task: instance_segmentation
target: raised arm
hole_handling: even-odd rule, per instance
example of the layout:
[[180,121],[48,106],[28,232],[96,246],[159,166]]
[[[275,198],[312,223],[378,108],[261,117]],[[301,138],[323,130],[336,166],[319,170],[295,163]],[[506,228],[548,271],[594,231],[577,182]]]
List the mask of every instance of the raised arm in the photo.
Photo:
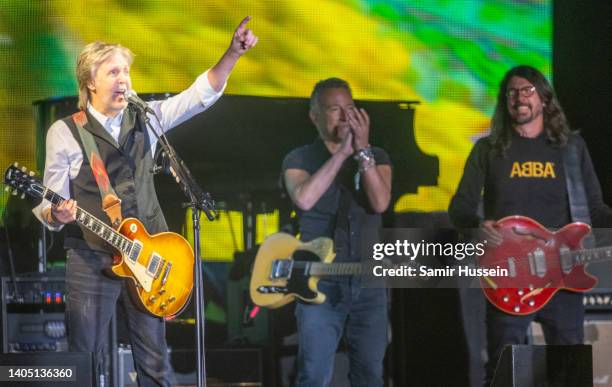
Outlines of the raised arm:
[[370,150],[369,139],[370,119],[364,108],[357,109],[357,108],[348,113],[348,121],[354,134],[353,147],[357,153],[366,156],[358,160],[363,180],[363,186],[369,201],[371,207],[375,212],[380,213],[384,212],[389,205],[391,196],[392,173],[390,165],[376,165],[376,161]]
[[252,31],[246,27],[247,24],[251,17],[247,15],[241,22],[234,32],[230,45],[220,59],[208,72],[208,79],[214,90],[219,91],[222,89],[239,58],[245,53],[257,44],[258,37],[254,35]]
[[285,170],[283,178],[288,194],[295,205],[299,208],[306,211],[311,209],[328,189],[337,175],[344,162],[352,153],[352,135],[348,135],[342,143],[340,150],[336,152],[311,176],[306,170],[295,168],[289,168]]

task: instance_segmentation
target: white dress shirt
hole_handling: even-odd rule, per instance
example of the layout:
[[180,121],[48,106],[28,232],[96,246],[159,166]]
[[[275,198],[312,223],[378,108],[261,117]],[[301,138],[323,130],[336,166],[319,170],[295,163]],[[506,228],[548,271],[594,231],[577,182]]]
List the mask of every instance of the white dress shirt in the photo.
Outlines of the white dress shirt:
[[102,126],[111,136],[114,140],[118,143],[124,111],[123,111],[113,118],[114,117],[109,117],[99,112],[89,103],[87,107],[88,111]]
[[[69,182],[78,175],[83,159],[81,148],[64,121],[58,120],[52,124],[47,133],[46,142],[46,150],[45,169],[43,181],[44,185],[64,198],[70,198]],[[146,102],[159,118],[160,124],[149,112],[151,124],[156,132],[166,132],[210,107],[219,99],[225,89],[226,83],[219,93],[213,89],[208,80],[208,70],[200,75],[192,85],[181,93],[164,100]],[[106,116],[98,112],[90,105],[87,109],[95,119],[118,141],[123,112],[114,118]],[[52,231],[59,231],[64,226],[54,227],[50,226],[42,215],[44,210],[51,206],[50,201],[44,200],[32,210],[35,216]],[[154,156],[157,138],[148,127],[152,157]]]

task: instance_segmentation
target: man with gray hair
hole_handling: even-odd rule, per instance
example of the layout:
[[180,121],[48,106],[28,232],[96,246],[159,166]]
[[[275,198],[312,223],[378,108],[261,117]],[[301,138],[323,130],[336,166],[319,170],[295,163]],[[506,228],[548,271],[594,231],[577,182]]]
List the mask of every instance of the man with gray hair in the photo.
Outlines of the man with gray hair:
[[[79,108],[85,117],[81,124],[71,116],[56,121],[47,132],[44,184],[65,198],[71,198],[54,207],[46,200],[33,210],[37,217],[52,230],[57,231],[64,227],[67,254],[66,277],[66,316],[70,351],[92,352],[98,381],[103,368],[103,352],[109,326],[117,301],[122,298],[126,309],[127,321],[139,386],[167,386],[171,384],[164,320],[140,311],[129,301],[125,281],[117,281],[104,276],[101,271],[111,266],[115,251],[92,232],[75,224],[77,201],[81,208],[110,224],[109,219],[102,210],[102,201],[94,173],[100,170],[84,156],[86,147],[80,134],[81,129],[91,134],[109,179],[121,203],[121,216],[138,218],[150,233],[154,234],[168,230],[156,196],[151,169],[157,138],[136,113],[129,109],[125,93],[132,88],[130,74],[133,55],[130,50],[119,45],[96,42],[86,46],[79,56],[77,64],[77,75],[79,87]],[[167,131],[210,107],[221,96],[229,76],[239,58],[256,44],[258,39],[246,25],[251,17],[246,17],[236,29],[228,49],[214,66],[198,77],[190,87],[179,94],[165,100],[151,102],[147,105],[159,118],[150,120],[157,133]]]

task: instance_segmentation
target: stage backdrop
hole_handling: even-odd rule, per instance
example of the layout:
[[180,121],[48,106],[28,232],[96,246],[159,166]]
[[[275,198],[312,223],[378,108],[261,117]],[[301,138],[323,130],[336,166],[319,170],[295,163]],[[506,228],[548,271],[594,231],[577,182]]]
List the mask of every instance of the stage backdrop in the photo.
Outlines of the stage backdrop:
[[[134,88],[140,93],[177,92],[187,87],[198,74],[213,64],[228,45],[232,31],[245,14],[254,17],[249,25],[259,37],[259,44],[239,63],[230,80],[226,93],[261,96],[307,97],[315,81],[332,76],[343,77],[351,83],[356,98],[379,100],[420,100],[415,117],[415,138],[422,152],[439,158],[438,186],[421,186],[417,192],[404,195],[395,204],[395,211],[445,211],[461,175],[464,162],[475,139],[487,132],[498,83],[506,70],[517,64],[531,64],[550,76],[552,38],[551,1],[464,0],[460,1],[326,0],[291,1],[259,0],[186,1],[162,0],[14,1],[2,0],[0,10],[0,168],[16,160],[31,167],[36,164],[35,123],[31,103],[36,100],[76,94],[75,65],[78,53],[86,43],[97,40],[120,43],[132,49],[137,57],[131,71]],[[5,206],[7,195],[0,196],[0,211]]]

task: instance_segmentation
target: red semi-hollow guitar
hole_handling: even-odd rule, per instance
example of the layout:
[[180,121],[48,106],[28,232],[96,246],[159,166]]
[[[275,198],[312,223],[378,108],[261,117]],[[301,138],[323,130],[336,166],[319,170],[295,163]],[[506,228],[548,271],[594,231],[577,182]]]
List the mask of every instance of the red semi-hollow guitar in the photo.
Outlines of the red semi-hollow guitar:
[[503,241],[499,246],[486,248],[484,255],[477,260],[480,267],[492,269],[501,268],[508,270],[508,276],[488,277],[481,277],[481,284],[486,298],[497,308],[507,313],[515,315],[527,315],[535,312],[544,307],[557,291],[561,289],[577,292],[584,292],[593,288],[598,283],[598,279],[585,271],[585,263],[612,260],[612,247],[604,247],[589,249],[582,249],[582,241],[591,230],[589,225],[577,222],[569,224],[553,233],[531,218],[520,216],[510,216],[496,222],[497,229],[503,237]]

